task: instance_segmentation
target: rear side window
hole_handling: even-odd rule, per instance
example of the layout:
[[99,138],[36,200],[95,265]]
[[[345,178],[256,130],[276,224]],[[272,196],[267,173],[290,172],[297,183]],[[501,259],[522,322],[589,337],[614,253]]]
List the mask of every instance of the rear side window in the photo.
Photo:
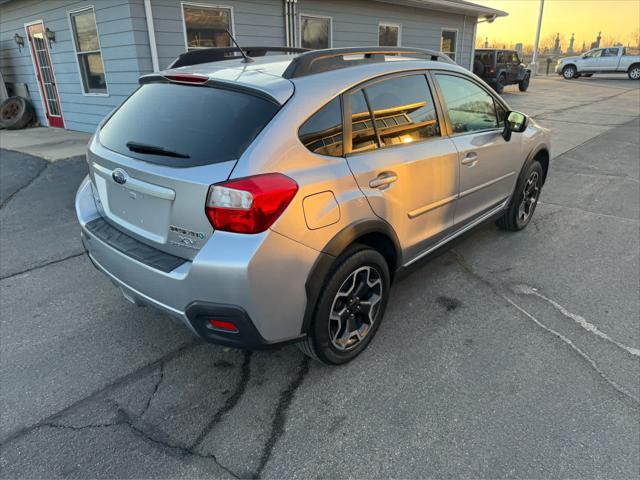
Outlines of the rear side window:
[[494,58],[495,52],[476,52],[475,57],[476,60],[481,62],[485,65],[487,65],[492,66],[494,62]]
[[239,158],[259,133],[269,122],[279,109],[277,105],[265,99],[243,92],[204,86],[194,86],[160,83],[150,83],[142,86],[128,98],[106,123],[100,132],[100,143],[110,150],[145,161],[175,167],[187,167],[218,163]]
[[420,141],[440,135],[434,103],[430,93],[425,75],[413,75],[394,78],[373,85],[365,89],[373,112],[381,144],[383,147]]
[[340,97],[336,97],[307,120],[299,129],[299,137],[303,144],[312,152],[319,154],[338,157],[343,155],[342,109],[341,104]]

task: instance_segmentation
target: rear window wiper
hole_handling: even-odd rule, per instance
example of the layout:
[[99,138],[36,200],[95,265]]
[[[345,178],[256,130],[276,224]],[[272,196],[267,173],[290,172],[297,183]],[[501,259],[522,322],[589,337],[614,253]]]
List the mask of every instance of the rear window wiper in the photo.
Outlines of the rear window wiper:
[[135,142],[127,142],[126,145],[128,149],[134,152],[140,153],[144,153],[154,155],[161,155],[171,157],[188,159],[191,156],[184,154],[163,148],[163,147],[151,145]]

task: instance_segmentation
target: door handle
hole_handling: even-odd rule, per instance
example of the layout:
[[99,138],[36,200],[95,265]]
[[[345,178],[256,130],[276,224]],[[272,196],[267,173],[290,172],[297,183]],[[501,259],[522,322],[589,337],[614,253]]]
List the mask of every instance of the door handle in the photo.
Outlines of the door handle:
[[475,152],[469,152],[469,153],[465,155],[461,162],[463,165],[467,165],[474,166],[478,159],[478,154]]
[[388,172],[383,172],[379,174],[376,178],[371,180],[369,183],[370,188],[375,188],[382,189],[387,188],[390,184],[394,183],[398,179],[397,175],[393,172],[386,171]]

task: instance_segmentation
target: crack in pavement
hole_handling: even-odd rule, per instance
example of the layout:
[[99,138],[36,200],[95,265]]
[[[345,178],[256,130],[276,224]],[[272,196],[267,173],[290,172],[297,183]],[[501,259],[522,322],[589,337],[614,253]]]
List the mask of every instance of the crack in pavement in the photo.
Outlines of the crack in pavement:
[[29,273],[32,271],[41,269],[51,265],[57,264],[75,258],[85,255],[86,251],[82,251],[65,257],[40,264],[34,266],[27,269],[4,276],[0,277],[0,281],[1,280],[9,279],[23,274]]
[[141,378],[157,369],[161,362],[167,362],[179,357],[190,349],[203,343],[200,339],[194,338],[194,339],[169,352],[163,356],[150,362],[127,374],[113,380],[104,386],[58,411],[31,425],[16,429],[4,436],[0,442],[0,448],[26,435],[44,425],[52,423],[57,419],[73,411],[77,408],[90,402],[122,386]]
[[[147,430],[150,424],[145,424],[141,416],[137,416],[118,405],[115,420],[111,422],[102,424],[89,424],[81,426],[76,426],[47,422],[39,424],[37,428],[46,428],[63,429],[75,431],[79,431],[92,429],[109,428],[120,426],[125,426],[129,428],[142,439],[162,448],[173,452],[177,452],[184,456],[194,456],[199,458],[212,460],[220,468],[228,473],[235,478],[240,478],[239,476],[219,462],[214,454],[203,454],[188,446],[170,442],[164,433],[160,432],[157,436]],[[157,430],[151,425],[153,430]],[[153,391],[151,398],[155,393]]]
[[464,258],[461,254],[452,249],[450,251],[454,258],[467,274],[486,286],[496,295],[504,300],[523,314],[544,330],[554,335],[559,338],[588,363],[598,375],[617,391],[640,405],[640,399],[626,389],[608,376],[598,365],[595,361],[584,352],[570,339],[559,332],[547,326],[541,322],[533,315],[520,306],[513,300],[503,293],[492,283],[477,272]]
[[640,220],[632,218],[619,216],[610,214],[602,213],[570,206],[559,204],[546,201],[538,201],[538,205],[548,205],[556,207],[563,209],[573,210],[588,214],[625,221],[636,223],[640,222]]
[[161,359],[159,369],[159,378],[155,384],[153,389],[146,402],[145,406],[139,415],[140,419],[144,416],[150,407],[153,399],[154,399],[164,378],[164,368],[165,364],[164,360]]
[[189,448],[193,450],[199,447],[209,434],[221,420],[225,414],[231,411],[238,403],[244,394],[250,378],[250,365],[252,352],[249,350],[245,350],[244,355],[243,362],[241,366],[241,374],[232,395],[227,398],[224,404],[214,415],[211,420],[192,443]]
[[19,188],[6,198],[4,202],[0,203],[0,209],[5,207],[14,197],[16,195],[23,190],[30,186],[34,181],[38,179],[51,164],[47,163],[38,171],[34,177],[21,187]]
[[284,432],[284,428],[288,410],[296,392],[302,383],[310,368],[310,358],[305,356],[300,365],[296,376],[284,391],[281,392],[272,421],[271,434],[264,445],[259,465],[256,471],[250,478],[259,479],[272,454],[274,447]]
[[639,357],[640,355],[640,349],[634,348],[623,344],[612,338],[607,334],[601,331],[593,324],[589,322],[583,317],[570,311],[555,301],[542,294],[535,288],[528,285],[521,284],[514,287],[514,292],[523,295],[531,295],[536,296],[550,304],[563,315],[572,320],[584,329],[634,356]]

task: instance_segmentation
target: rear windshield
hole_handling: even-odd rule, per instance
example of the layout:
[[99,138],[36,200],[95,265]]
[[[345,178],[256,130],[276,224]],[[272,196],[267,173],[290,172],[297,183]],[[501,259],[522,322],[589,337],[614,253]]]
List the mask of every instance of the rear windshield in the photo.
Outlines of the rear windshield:
[[496,52],[495,51],[491,51],[489,52],[476,52],[475,55],[475,60],[481,62],[485,65],[489,65],[489,66],[493,65],[494,61],[494,56]]
[[100,131],[100,144],[111,150],[143,161],[176,167],[186,167],[217,163],[239,158],[259,133],[269,122],[279,109],[277,105],[265,99],[243,92],[205,86],[193,86],[162,83],[150,83],[142,86],[128,98],[124,104],[117,110]]

